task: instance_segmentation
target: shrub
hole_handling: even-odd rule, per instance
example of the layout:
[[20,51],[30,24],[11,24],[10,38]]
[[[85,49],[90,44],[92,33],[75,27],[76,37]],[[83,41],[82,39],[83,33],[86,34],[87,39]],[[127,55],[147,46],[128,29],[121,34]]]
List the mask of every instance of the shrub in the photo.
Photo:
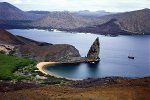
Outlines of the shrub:
[[31,64],[35,62],[35,61],[29,59],[25,59],[14,56],[7,55],[3,54],[0,54],[0,79],[5,80],[9,80],[17,78],[13,76],[15,75],[13,73],[19,68],[24,68],[26,66]]
[[0,50],[0,54],[5,54],[6,52],[2,50]]

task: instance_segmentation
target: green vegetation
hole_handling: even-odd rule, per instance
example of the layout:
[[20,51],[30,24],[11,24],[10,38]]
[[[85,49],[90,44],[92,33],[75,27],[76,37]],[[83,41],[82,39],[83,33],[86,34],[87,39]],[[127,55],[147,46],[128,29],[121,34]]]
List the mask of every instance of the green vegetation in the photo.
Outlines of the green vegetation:
[[[66,79],[58,78],[57,78],[53,76],[44,74],[39,71],[38,70],[35,65],[36,63],[37,62],[28,58],[21,58],[11,55],[7,55],[0,53],[0,80],[26,80],[37,81],[43,84],[56,84],[63,85],[65,84],[67,80]],[[36,77],[37,75],[45,77],[47,79],[41,79]]]
[[36,62],[34,61],[29,59],[21,58],[15,56],[2,54],[0,52],[0,80],[9,80],[16,79],[20,80],[18,79],[22,79],[26,78],[26,77],[14,75],[13,73],[18,69],[22,68],[31,64],[33,64]]
[[5,54],[5,51],[0,51],[1,54]]
[[[45,74],[41,73],[43,72],[38,71],[38,69],[32,64],[29,65],[24,67],[17,70],[15,73],[17,76],[21,76],[27,78],[29,79],[27,80],[34,80],[40,82],[42,84],[55,84],[64,85],[65,83],[65,79],[59,78],[55,78],[57,77],[49,75]],[[38,78],[35,76],[41,76],[46,78],[44,79]]]

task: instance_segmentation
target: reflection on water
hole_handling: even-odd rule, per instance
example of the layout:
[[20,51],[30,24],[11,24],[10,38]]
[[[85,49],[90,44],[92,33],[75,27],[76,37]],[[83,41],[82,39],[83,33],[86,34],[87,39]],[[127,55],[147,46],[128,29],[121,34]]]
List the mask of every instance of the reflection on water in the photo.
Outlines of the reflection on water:
[[[146,35],[147,36],[127,36],[109,37],[101,35],[89,34],[77,33],[73,34],[64,32],[51,32],[47,31],[31,30],[23,30],[16,29],[12,30],[7,30],[10,32],[14,34],[19,35],[36,40],[56,44],[70,44],[74,46],[79,50],[81,55],[84,57],[87,53],[91,45],[96,38],[97,37],[99,37],[100,41],[100,55],[101,60],[99,63],[95,64],[89,64],[85,63],[77,64],[65,64],[54,66],[48,67],[49,71],[62,76],[72,78],[79,78],[98,77],[115,76],[136,77],[150,76],[150,36]],[[134,60],[128,59],[129,54],[135,57],[135,59]]]
[[150,75],[149,70],[146,69],[148,68],[130,66],[130,67],[121,66],[123,67],[120,66],[122,65],[118,66],[111,64],[111,66],[107,66],[107,63],[106,66],[101,66],[101,62],[99,62],[94,64],[90,63],[73,64],[59,64],[47,66],[45,69],[46,71],[57,75],[69,78],[78,79],[95,78],[102,77],[115,76],[132,77],[141,77],[148,76]]

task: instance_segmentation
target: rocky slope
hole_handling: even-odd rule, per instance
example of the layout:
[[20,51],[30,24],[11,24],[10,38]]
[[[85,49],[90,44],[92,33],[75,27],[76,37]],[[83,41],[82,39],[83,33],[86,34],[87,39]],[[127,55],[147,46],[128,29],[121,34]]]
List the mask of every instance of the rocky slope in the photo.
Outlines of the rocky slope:
[[40,27],[48,27],[48,28],[50,27],[60,29],[70,29],[77,28],[82,26],[86,26],[85,25],[90,23],[90,20],[87,20],[81,17],[77,16],[74,15],[68,12],[51,12],[49,15],[39,20],[32,23],[33,26]]
[[91,12],[86,11],[74,13],[70,12],[56,12],[58,11],[52,12],[47,12],[37,11],[25,12],[8,3],[4,2],[0,2],[0,28],[14,28],[18,29],[31,28],[35,28],[50,29],[55,28],[61,30],[72,32],[72,31],[79,32],[87,32],[101,34],[125,34],[123,35],[132,34],[150,34],[150,9],[145,9],[121,13],[113,14],[102,16],[100,16],[100,17],[96,15],[88,16],[85,17],[83,13],[87,13],[89,14]]
[[91,18],[87,18],[76,15],[69,12],[51,12],[46,16],[44,17],[39,20],[35,21],[31,24],[31,26],[38,27],[42,27],[53,28],[65,30],[77,28],[82,27],[93,25],[98,22],[95,19]]
[[30,23],[34,20],[36,20],[46,15],[40,14],[36,14],[23,11],[20,9],[16,7],[9,3],[5,2],[0,2],[0,28],[5,28],[9,29],[7,28],[11,29],[14,28],[12,29],[16,28],[15,29],[21,28],[25,29],[23,28],[31,28],[31,26],[29,26],[29,22]]
[[111,19],[113,18],[117,20],[117,22],[116,22],[120,27],[121,29],[129,32],[136,33],[150,33],[150,9],[144,9],[140,10],[134,11],[123,13],[112,15],[107,16],[103,17],[100,18],[104,19],[103,18],[107,19]]
[[[15,36],[8,32],[2,29],[0,29],[0,36],[1,34],[0,41],[0,51],[5,50],[4,52],[7,52],[8,50],[12,51],[11,50],[15,51],[15,53],[17,56],[24,57],[28,57],[34,59],[38,61],[63,61],[61,62],[68,60],[66,59],[70,59],[74,57],[80,57],[79,51],[73,46],[66,44],[61,44],[53,45],[48,43],[42,42],[38,42],[33,40],[18,36]],[[12,45],[13,47],[13,48],[11,47]]]
[[73,46],[68,44],[55,44],[55,45],[48,43],[35,41],[21,36],[17,36],[13,35],[10,33],[2,29],[0,29],[0,36],[1,34],[0,41],[0,49],[1,53],[2,51],[6,53],[7,54],[12,53],[12,51],[16,53],[14,54],[20,57],[26,57],[37,60],[38,61],[52,61],[56,62],[71,63],[89,62],[97,61],[99,57],[98,57],[100,49],[99,41],[98,37],[92,45],[87,56],[88,57],[81,57],[78,50]]
[[16,52],[18,56],[28,57],[34,59],[38,61],[48,61],[65,62],[69,59],[75,57],[80,57],[79,51],[73,46],[66,44],[58,44],[54,45],[46,43],[38,42],[28,42],[31,40],[22,37],[18,37],[19,39],[20,40],[24,42],[26,44],[24,45],[20,45],[17,50],[17,52]]
[[92,26],[88,27],[84,27],[76,29],[74,30],[81,32],[88,32],[102,34],[144,34],[142,33],[147,34],[149,34],[150,32],[150,9],[143,9],[141,10],[140,10],[129,12],[122,13],[109,15],[105,16],[99,17],[99,20],[101,20],[99,24],[97,25]]
[[25,12],[14,6],[6,2],[0,2],[0,20],[32,20],[40,18],[41,17],[37,15],[32,13]]
[[0,82],[0,99],[5,100],[9,100],[13,99],[14,100],[23,99],[27,100],[31,99],[36,100],[149,100],[150,87],[149,83],[150,81],[150,77],[144,78],[133,79],[125,78],[115,78],[107,77],[109,78],[90,79],[79,81],[72,81],[72,82],[71,86],[65,85],[49,85],[41,87],[37,84],[28,83],[14,82]]
[[111,19],[111,20],[103,24],[91,26],[89,27],[85,27],[69,30],[72,31],[83,32],[92,33],[106,35],[110,35],[114,36],[120,34],[121,34],[125,35],[123,34],[128,35],[133,33],[126,31],[122,29],[121,28],[116,22],[118,21],[115,19]]
[[15,45],[24,44],[22,42],[18,40],[16,36],[13,35],[7,31],[3,29],[0,29],[0,43],[7,44]]

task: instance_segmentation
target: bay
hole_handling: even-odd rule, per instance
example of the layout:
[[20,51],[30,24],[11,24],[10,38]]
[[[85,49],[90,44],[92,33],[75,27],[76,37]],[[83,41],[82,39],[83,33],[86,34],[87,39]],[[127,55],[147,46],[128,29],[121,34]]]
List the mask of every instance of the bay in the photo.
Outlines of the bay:
[[[103,35],[99,35],[88,33],[77,33],[59,32],[55,32],[43,30],[30,29],[28,30],[16,29],[7,30],[16,35],[24,36],[25,37],[39,41],[46,42],[54,44],[70,44],[74,46],[79,50],[80,54],[84,57],[87,53],[94,40],[98,37],[99,37],[100,43],[100,56],[99,54],[101,61],[97,64],[89,64],[85,63],[77,64],[64,64],[48,66],[45,70],[50,73],[53,73],[63,77],[81,79],[89,78],[106,77],[111,76],[132,77],[141,77],[150,76],[150,36],[148,35],[138,35],[126,36],[120,35],[116,37],[105,36]],[[128,59],[128,55],[131,55],[135,57],[134,61],[133,59]]]

